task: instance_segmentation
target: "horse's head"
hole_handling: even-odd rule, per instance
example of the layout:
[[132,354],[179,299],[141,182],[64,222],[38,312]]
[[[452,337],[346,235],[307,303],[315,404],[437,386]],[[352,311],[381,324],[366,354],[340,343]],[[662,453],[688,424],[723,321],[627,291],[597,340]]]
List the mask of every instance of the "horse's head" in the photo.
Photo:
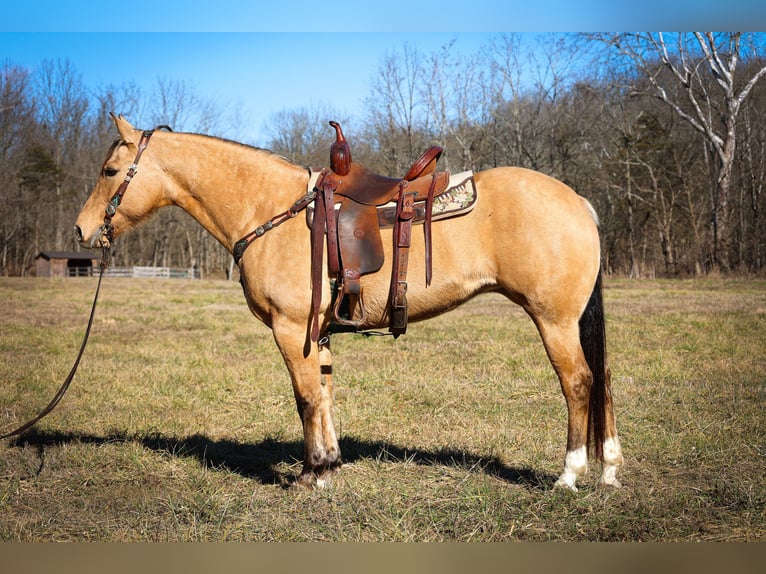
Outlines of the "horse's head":
[[76,239],[85,247],[107,246],[113,238],[130,229],[158,208],[168,204],[163,191],[163,179],[166,175],[153,158],[153,153],[142,154],[148,143],[147,132],[135,129],[124,117],[111,115],[120,136],[109,149],[98,180],[76,221],[74,231]]

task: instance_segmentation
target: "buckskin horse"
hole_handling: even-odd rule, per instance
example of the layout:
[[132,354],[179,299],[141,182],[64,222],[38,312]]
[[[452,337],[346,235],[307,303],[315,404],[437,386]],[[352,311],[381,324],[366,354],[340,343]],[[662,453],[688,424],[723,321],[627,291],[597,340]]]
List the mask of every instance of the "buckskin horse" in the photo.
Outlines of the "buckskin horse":
[[[319,298],[313,293],[312,258],[317,242],[307,217],[293,217],[311,202],[316,213],[319,203],[310,192],[317,173],[273,152],[205,135],[135,129],[125,118],[111,115],[120,136],[110,147],[98,180],[77,219],[74,234],[84,247],[106,246],[163,206],[176,205],[187,212],[237,258],[244,295],[252,314],[269,326],[289,372],[304,436],[304,462],[297,484],[321,488],[341,464],[341,454],[332,415],[333,399],[332,358],[328,335],[336,321],[331,302],[339,295],[328,265],[314,265],[320,272]],[[450,310],[480,293],[496,291],[522,307],[535,323],[565,398],[569,416],[564,470],[554,485],[577,491],[576,480],[587,471],[589,457],[602,460],[601,484],[620,487],[616,474],[623,459],[615,421],[605,343],[598,222],[592,206],[568,186],[544,174],[522,168],[498,167],[472,174],[478,197],[470,212],[433,223],[429,262],[423,233],[410,233],[407,319],[420,321]],[[392,258],[395,254],[393,230],[380,229],[383,262],[380,271],[354,277],[364,294],[364,307],[353,305],[350,318],[360,330],[380,328],[391,323]],[[424,278],[427,263],[434,270],[428,286]],[[319,246],[319,257],[328,257],[327,245]]]

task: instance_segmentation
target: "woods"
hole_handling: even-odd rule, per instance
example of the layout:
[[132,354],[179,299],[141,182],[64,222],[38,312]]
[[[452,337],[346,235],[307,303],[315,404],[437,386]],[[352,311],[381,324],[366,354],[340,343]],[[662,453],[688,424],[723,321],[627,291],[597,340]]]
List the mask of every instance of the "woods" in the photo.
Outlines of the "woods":
[[[333,133],[326,121],[339,119],[354,147],[354,159],[381,173],[401,176],[420,152],[433,143],[444,147],[443,170],[480,169],[514,164],[538,170],[564,181],[592,202],[600,216],[605,270],[611,274],[639,277],[702,275],[712,273],[762,274],[765,266],[766,230],[763,189],[766,182],[766,47],[764,34],[750,33],[498,35],[473,54],[465,54],[453,43],[427,54],[408,44],[381,56],[377,69],[369,71],[370,85],[362,117],[349,118],[330,103],[308,108],[283,110],[269,118],[266,147],[308,165],[325,166]],[[124,86],[89,87],[69,61],[45,61],[32,71],[8,61],[0,66],[0,201],[4,212],[0,224],[0,274],[25,276],[33,271],[35,254],[44,249],[75,250],[70,227],[98,175],[104,153],[115,135],[108,121],[108,111],[121,113],[143,128],[166,123],[178,131],[194,131],[238,140],[242,121],[235,106],[200,98],[187,83],[160,78],[151,91],[141,91],[128,78]],[[225,273],[232,258],[188,216],[172,207],[116,244],[114,264],[198,267],[206,274]]]

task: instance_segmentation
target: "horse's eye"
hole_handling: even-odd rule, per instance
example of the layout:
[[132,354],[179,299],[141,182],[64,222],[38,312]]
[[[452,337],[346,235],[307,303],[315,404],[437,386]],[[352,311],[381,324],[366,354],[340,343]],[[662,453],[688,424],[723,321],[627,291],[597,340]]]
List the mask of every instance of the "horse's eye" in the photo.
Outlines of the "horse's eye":
[[103,171],[103,175],[107,177],[112,177],[116,175],[117,175],[118,171],[117,169],[108,167],[105,167]]

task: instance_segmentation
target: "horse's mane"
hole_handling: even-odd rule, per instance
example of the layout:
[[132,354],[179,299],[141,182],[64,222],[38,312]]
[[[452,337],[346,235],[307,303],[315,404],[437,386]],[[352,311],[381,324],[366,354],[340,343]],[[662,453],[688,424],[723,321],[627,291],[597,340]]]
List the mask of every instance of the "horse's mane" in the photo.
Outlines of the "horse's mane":
[[[285,162],[293,166],[304,168],[307,167],[282,154],[277,153],[267,149],[225,138],[211,135],[194,132],[170,132],[176,134],[197,137],[211,140],[215,140],[228,145],[231,145],[268,155],[274,158]],[[121,137],[117,137],[111,144],[102,163],[102,170],[117,147],[126,143]]]
[[193,132],[172,132],[174,133],[215,140],[227,144],[254,151],[259,153],[268,155],[276,159],[281,160],[291,165],[304,168],[305,166],[282,154],[277,153],[265,148],[259,147],[229,139],[212,135]]

